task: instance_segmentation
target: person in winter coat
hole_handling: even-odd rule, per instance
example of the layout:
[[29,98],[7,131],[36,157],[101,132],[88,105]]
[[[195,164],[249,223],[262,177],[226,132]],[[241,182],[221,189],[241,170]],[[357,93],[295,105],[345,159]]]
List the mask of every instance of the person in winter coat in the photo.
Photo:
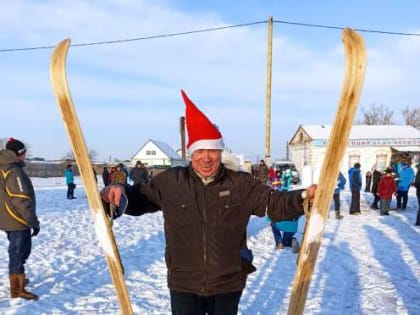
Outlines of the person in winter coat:
[[367,171],[365,177],[365,192],[370,192],[371,190],[372,179],[372,175],[371,171]]
[[37,217],[36,210],[36,201],[35,194],[32,183],[30,179],[23,169],[26,152],[25,145],[20,141],[16,139],[10,138],[6,144],[6,149],[0,150],[0,229],[6,232],[9,243],[8,253],[9,257],[9,271],[10,293],[11,298],[21,298],[29,300],[38,300],[38,296],[26,290],[25,285],[30,281],[26,278],[24,265],[30,255],[32,246],[32,242],[31,238],[37,235],[40,230],[40,224]]
[[149,179],[148,172],[144,165],[144,164],[139,161],[137,161],[135,167],[130,170],[129,176],[133,183],[134,184],[139,184],[148,183]]
[[249,173],[227,169],[221,161],[224,146],[221,133],[182,91],[182,96],[186,106],[186,118],[188,137],[187,149],[191,160],[189,166],[170,168],[154,176],[148,184],[128,185],[111,185],[104,188],[101,193],[104,203],[119,206],[121,198],[129,200],[125,213],[129,215],[139,215],[160,210],[163,212],[166,245],[165,252],[165,259],[168,270],[167,274],[171,300],[171,309],[173,314],[237,314],[240,298],[246,282],[246,274],[241,257],[241,251],[249,220],[251,215],[262,217],[267,214],[272,220],[289,220],[304,214],[303,203],[306,198],[313,202],[316,186],[290,192],[275,191],[269,186],[256,179]]
[[119,164],[115,166],[115,171],[113,172],[112,179],[112,183],[126,184],[127,183],[127,179],[126,174],[120,165],[121,164]]
[[75,190],[74,177],[72,168],[72,164],[68,164],[65,170],[65,175],[67,187],[67,199],[76,199],[76,197],[74,197],[74,188]]
[[281,185],[282,181],[281,180],[282,174],[281,170],[276,170],[273,177],[270,178],[271,183],[271,187],[275,190],[281,190]]
[[356,163],[355,162],[354,167],[350,168],[348,172],[351,194],[351,203],[349,211],[350,215],[357,215],[361,214],[360,207],[360,192],[362,184],[361,172],[360,167],[361,167],[360,163]]
[[420,224],[420,162],[416,164],[417,170],[417,171],[414,183],[414,185],[416,188],[416,193],[418,201],[418,207],[417,218],[415,224],[415,225],[419,226]]
[[256,176],[262,183],[267,184],[267,183],[269,176],[269,169],[266,164],[264,160],[260,160],[260,164],[257,166],[256,171]]
[[371,209],[378,209],[379,207],[378,203],[380,202],[380,199],[377,193],[377,187],[379,182],[382,177],[382,173],[376,168],[376,164],[373,169],[372,176],[372,184],[371,191],[373,195],[374,199],[371,205],[370,206]]
[[397,210],[405,210],[407,206],[408,198],[408,191],[414,179],[414,172],[412,168],[408,165],[406,163],[402,163],[397,186],[397,197],[396,195],[397,203]]
[[118,165],[120,170],[124,173],[125,177],[125,181],[124,184],[128,184],[127,183],[129,177],[129,173],[126,167],[123,163],[119,163]]
[[396,182],[393,177],[392,175],[392,171],[389,167],[385,172],[385,177],[384,175],[380,181],[379,181],[377,189],[377,193],[380,198],[381,209],[380,210],[380,215],[389,215],[390,205],[392,199],[392,195],[396,192]]
[[[269,220],[275,242],[275,247],[280,250],[286,247],[292,247],[292,240],[293,236],[297,230],[298,218],[294,220],[274,221]],[[291,182],[291,169],[287,169],[282,172],[281,179],[281,184],[279,188],[280,191],[289,191]]]
[[103,167],[102,176],[104,186],[106,186],[110,184],[109,178],[110,176],[107,166],[106,165]]
[[336,219],[342,219],[343,217],[340,213],[340,191],[345,189],[344,188],[347,181],[343,174],[340,171],[337,180],[337,185],[334,191],[333,197],[334,203],[335,215]]
[[284,191],[288,191],[290,190],[291,180],[292,175],[291,174],[291,169],[287,169],[282,172],[282,179],[281,190]]

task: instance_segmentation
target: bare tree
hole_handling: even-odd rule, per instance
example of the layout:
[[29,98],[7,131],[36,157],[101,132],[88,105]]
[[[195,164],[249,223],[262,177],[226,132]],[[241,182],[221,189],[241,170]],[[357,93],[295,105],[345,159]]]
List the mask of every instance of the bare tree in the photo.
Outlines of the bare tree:
[[404,108],[401,111],[402,114],[406,125],[409,125],[414,127],[418,129],[420,129],[420,108],[414,108],[412,109],[408,106]]
[[393,124],[392,118],[393,114],[393,111],[389,109],[382,104],[378,105],[374,103],[368,109],[362,108],[361,107],[362,116],[357,122],[357,124],[370,125],[389,125]]
[[7,138],[0,138],[0,149],[4,149],[6,144],[8,140]]
[[[98,155],[98,153],[93,149],[88,149],[88,154],[90,158],[91,161],[94,161]],[[64,160],[75,160],[75,159],[74,155],[72,151],[68,151],[62,158]]]

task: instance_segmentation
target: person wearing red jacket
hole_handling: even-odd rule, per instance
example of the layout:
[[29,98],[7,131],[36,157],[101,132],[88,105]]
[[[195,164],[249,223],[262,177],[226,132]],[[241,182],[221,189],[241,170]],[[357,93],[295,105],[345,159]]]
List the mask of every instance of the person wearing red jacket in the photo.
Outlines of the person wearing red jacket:
[[379,181],[377,189],[377,193],[380,199],[380,215],[389,215],[390,204],[392,199],[392,195],[395,194],[396,190],[396,182],[393,177],[392,174],[392,170],[388,168],[385,172],[385,177],[384,175],[380,181]]

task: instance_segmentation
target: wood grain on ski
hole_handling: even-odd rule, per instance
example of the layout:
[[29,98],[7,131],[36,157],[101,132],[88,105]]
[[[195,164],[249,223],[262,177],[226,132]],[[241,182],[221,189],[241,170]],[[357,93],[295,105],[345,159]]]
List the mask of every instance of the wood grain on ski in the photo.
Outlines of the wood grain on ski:
[[289,315],[296,315],[303,314],[307,295],[321,242],[322,235],[323,235],[334,190],[336,187],[340,164],[347,146],[348,140],[362,89],[364,77],[366,57],[366,53],[364,43],[362,37],[351,29],[345,28],[342,35],[345,50],[346,64],[345,77],[334,123],[331,132],[327,150],[325,155],[319,179],[319,182],[311,212],[310,218],[307,222],[307,226],[301,246],[297,268],[293,283],[288,312]]
[[105,259],[107,263],[116,292],[119,303],[121,308],[122,314],[133,314],[132,306],[124,279],[123,270],[120,260],[119,252],[115,241],[110,222],[105,213],[97,186],[88,152],[71,96],[67,81],[66,72],[66,60],[68,51],[70,44],[70,39],[65,39],[59,43],[53,52],[50,64],[50,78],[53,90],[57,100],[71,145],[82,179],[94,221],[96,233],[105,255]]

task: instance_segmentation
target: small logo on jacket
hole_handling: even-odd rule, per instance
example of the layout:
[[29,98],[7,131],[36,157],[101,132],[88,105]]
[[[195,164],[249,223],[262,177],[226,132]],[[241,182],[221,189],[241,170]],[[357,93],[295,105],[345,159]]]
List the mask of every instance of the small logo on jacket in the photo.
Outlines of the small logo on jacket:
[[228,190],[224,190],[226,191],[220,191],[219,193],[219,197],[225,197],[230,196],[230,191]]

